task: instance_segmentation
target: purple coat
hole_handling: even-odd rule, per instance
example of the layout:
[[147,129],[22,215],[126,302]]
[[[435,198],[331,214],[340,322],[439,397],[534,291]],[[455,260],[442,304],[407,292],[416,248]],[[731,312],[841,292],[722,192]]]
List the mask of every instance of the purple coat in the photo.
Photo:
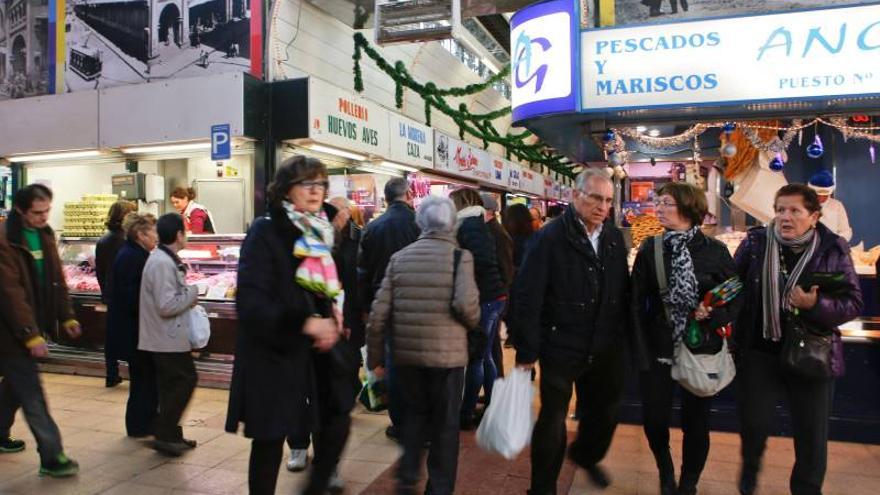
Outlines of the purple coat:
[[[829,332],[839,333],[837,327],[860,316],[863,310],[863,301],[857,273],[854,268],[850,254],[850,249],[846,241],[819,223],[816,228],[820,238],[819,246],[805,269],[804,274],[816,272],[840,272],[844,274],[850,286],[850,290],[844,295],[829,296],[819,293],[817,304],[809,310],[799,313],[816,327],[825,329]],[[767,228],[761,227],[750,230],[747,237],[737,249],[734,260],[740,278],[744,281],[746,293],[746,305],[741,313],[737,323],[736,341],[739,349],[747,349],[752,347],[754,336],[760,334],[755,330],[763,325],[762,286],[762,273],[767,237]]]

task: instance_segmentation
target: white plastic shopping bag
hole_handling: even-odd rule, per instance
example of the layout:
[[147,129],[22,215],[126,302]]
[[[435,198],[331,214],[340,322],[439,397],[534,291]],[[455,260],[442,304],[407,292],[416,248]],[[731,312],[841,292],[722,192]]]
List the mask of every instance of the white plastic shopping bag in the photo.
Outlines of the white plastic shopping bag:
[[189,320],[189,339],[192,349],[201,349],[207,346],[211,335],[210,325],[210,321],[206,311],[201,305],[197,305],[190,309],[188,316]]
[[534,392],[532,385],[530,371],[514,368],[509,375],[494,382],[491,401],[483,417],[476,434],[477,444],[486,451],[497,453],[510,460],[516,457],[529,443],[532,435],[533,421],[532,403]]

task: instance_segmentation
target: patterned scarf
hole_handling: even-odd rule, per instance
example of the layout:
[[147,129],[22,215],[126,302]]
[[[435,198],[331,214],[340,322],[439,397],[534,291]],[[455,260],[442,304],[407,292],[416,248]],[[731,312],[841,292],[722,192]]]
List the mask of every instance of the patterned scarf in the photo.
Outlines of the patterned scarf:
[[[782,333],[780,321],[780,305],[784,311],[793,311],[788,298],[791,292],[817,248],[819,241],[819,237],[813,227],[800,237],[790,240],[783,239],[778,231],[774,220],[767,226],[767,239],[762,271],[763,338],[776,342],[781,341]],[[794,249],[806,249],[786,281],[783,277],[780,268],[780,245]],[[780,295],[780,282],[784,282],[784,289]]]
[[692,258],[687,246],[699,230],[697,225],[686,231],[668,231],[663,234],[664,243],[671,251],[671,270],[668,276],[668,292],[663,299],[669,310],[673,326],[673,344],[681,342],[686,330],[689,317],[698,304],[698,285],[694,270]]
[[341,287],[330,247],[334,245],[334,229],[322,208],[317,214],[305,213],[296,211],[291,203],[284,201],[283,206],[289,219],[304,234],[295,242],[293,256],[303,259],[296,272],[296,282],[302,287],[314,293],[333,299],[340,293]]

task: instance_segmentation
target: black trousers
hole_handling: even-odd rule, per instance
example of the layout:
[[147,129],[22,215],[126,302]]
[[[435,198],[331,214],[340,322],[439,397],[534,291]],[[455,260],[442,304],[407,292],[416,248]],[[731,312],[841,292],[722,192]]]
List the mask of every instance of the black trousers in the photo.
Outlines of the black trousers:
[[404,452],[399,465],[398,478],[400,486],[410,488],[417,483],[425,440],[431,441],[427,462],[428,478],[425,493],[429,495],[438,494],[453,494],[455,486],[459,448],[459,415],[464,384],[464,368],[436,368],[401,366],[396,369],[406,413],[403,430]]
[[179,422],[189,403],[197,383],[197,375],[191,352],[177,353],[167,353],[151,352],[151,356],[156,370],[159,410],[155,423],[154,433],[157,440],[173,442],[183,440],[183,435]]
[[696,396],[678,386],[671,376],[671,366],[654,361],[649,371],[640,373],[640,387],[643,416],[643,427],[661,475],[671,473],[674,469],[669,447],[669,430],[673,406],[673,399],[675,388],[681,389],[681,423],[683,434],[683,458],[681,472],[682,480],[695,487],[705,464],[710,447],[709,426],[709,417],[712,397],[704,398]]
[[248,482],[250,495],[275,495],[278,473],[283,451],[284,437],[273,440],[252,440],[252,444],[249,461]]
[[794,375],[782,369],[778,355],[759,351],[746,351],[742,357],[738,370],[737,403],[741,426],[743,469],[746,473],[756,474],[759,470],[767,439],[773,430],[774,410],[780,398],[785,397],[791,418],[794,441],[795,463],[790,479],[790,490],[793,495],[821,495],[827,464],[828,419],[830,415],[833,383],[832,379],[809,379]]
[[555,494],[558,477],[564,460],[567,436],[565,423],[574,382],[579,381],[579,399],[584,402],[576,439],[570,447],[570,457],[585,468],[597,464],[607,453],[617,424],[625,377],[625,359],[621,352],[613,351],[585,359],[583,364],[562,364],[541,360],[540,365],[540,387],[541,409],[533,432],[531,452],[531,488],[529,493],[533,495]]
[[157,372],[151,353],[145,351],[135,350],[129,363],[129,374],[130,386],[125,418],[127,435],[136,437],[145,436],[153,434],[158,410],[158,395]]

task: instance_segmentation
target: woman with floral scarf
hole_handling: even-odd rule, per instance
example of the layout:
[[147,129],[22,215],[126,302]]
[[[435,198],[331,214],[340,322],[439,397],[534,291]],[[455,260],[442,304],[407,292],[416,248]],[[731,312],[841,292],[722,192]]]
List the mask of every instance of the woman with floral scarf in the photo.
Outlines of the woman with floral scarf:
[[703,342],[691,352],[717,353],[722,347],[721,337],[715,330],[733,321],[740,306],[738,299],[716,309],[704,307],[700,301],[708,291],[735,275],[733,260],[724,244],[707,237],[699,230],[708,209],[705,192],[687,183],[669,183],[658,188],[656,206],[658,219],[665,229],[662,239],[668,292],[661,296],[655,267],[654,238],[647,239],[642,243],[634,265],[632,277],[633,338],[635,355],[640,366],[640,385],[645,432],[658,467],[661,494],[695,494],[698,481],[708,456],[709,444],[709,414],[712,397],[698,397],[681,388],[680,392],[682,399],[683,459],[679,483],[676,488],[674,467],[669,447],[669,429],[676,383],[670,375],[677,345],[686,345],[684,337],[691,320],[699,321]]
[[350,429],[350,412],[357,392],[345,382],[353,375],[350,368],[357,367],[356,350],[350,349],[343,334],[342,319],[334,301],[341,288],[331,251],[334,245],[334,231],[328,211],[334,214],[336,209],[323,204],[327,187],[327,170],[317,159],[295,156],[281,164],[269,189],[271,204],[269,215],[254,221],[242,246],[238,271],[237,307],[239,323],[226,429],[234,433],[243,422],[245,436],[253,439],[249,469],[249,490],[251,494],[274,494],[285,438],[314,434],[315,459],[304,494],[324,494],[328,489]]

